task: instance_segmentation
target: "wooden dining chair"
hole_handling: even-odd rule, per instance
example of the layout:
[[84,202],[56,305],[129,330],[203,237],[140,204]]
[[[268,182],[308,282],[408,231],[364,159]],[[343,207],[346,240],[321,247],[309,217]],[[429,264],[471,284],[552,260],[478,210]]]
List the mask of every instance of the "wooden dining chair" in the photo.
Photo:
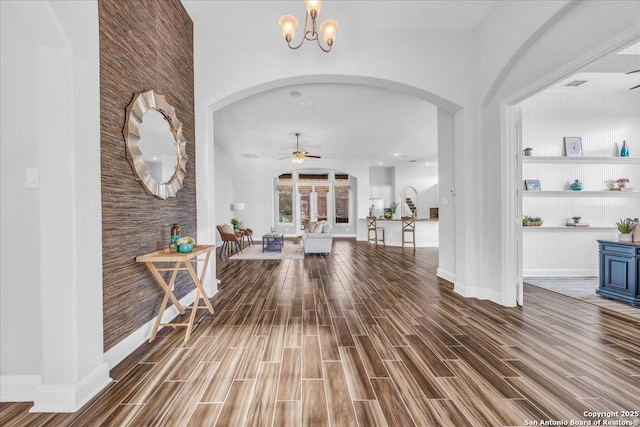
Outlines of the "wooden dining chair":
[[[401,216],[402,226],[402,247],[404,248],[405,243],[412,243],[414,249],[415,251],[415,230],[416,218],[412,216]],[[410,241],[406,240],[406,233],[412,234],[412,240]]]
[[368,243],[373,243],[377,246],[380,240],[384,246],[386,246],[385,241],[385,231],[384,227],[377,227],[377,218],[374,216],[367,216],[368,239]]

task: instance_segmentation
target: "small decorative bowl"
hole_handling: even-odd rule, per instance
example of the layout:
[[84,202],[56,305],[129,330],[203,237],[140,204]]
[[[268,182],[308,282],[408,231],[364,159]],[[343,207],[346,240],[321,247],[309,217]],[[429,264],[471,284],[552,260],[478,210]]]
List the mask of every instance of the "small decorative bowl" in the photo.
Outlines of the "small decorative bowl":
[[184,243],[186,244],[181,244],[177,245],[178,252],[183,253],[188,253],[192,252],[193,248],[193,243]]

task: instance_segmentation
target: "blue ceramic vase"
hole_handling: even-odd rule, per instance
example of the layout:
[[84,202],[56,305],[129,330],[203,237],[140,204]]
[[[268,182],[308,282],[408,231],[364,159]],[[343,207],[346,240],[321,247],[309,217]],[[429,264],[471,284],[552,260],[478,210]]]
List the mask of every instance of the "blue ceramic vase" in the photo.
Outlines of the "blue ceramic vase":
[[188,253],[192,252],[193,248],[193,243],[187,243],[183,244],[179,244],[177,248],[179,253]]
[[620,157],[629,157],[630,153],[629,154],[629,150],[626,144],[626,141],[623,141],[623,145],[620,152]]
[[579,191],[583,190],[583,184],[577,179],[570,185],[571,190],[575,191]]

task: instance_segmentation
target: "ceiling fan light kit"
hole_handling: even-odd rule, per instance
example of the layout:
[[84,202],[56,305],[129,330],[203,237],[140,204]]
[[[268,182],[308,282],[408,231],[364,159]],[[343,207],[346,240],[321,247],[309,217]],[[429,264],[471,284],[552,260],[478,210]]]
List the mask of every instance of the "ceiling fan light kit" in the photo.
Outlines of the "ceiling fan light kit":
[[[297,49],[303,44],[305,40],[316,41],[321,50],[325,52],[330,52],[336,37],[337,31],[339,26],[337,21],[333,19],[327,19],[320,24],[320,30],[322,33],[324,40],[328,47],[324,47],[320,42],[316,19],[321,10],[322,0],[305,0],[306,5],[306,9],[304,29],[304,33],[301,42],[295,46],[290,43],[295,36],[295,31],[299,21],[294,16],[286,15],[280,18],[279,23],[288,46],[292,49]],[[308,30],[309,19],[311,21],[310,28]]]
[[300,133],[295,133],[296,139],[296,150],[291,155],[286,157],[280,158],[281,161],[285,159],[290,158],[294,164],[300,164],[304,162],[305,158],[321,158],[321,156],[317,155],[310,154],[305,151],[300,151],[299,146],[299,139]]

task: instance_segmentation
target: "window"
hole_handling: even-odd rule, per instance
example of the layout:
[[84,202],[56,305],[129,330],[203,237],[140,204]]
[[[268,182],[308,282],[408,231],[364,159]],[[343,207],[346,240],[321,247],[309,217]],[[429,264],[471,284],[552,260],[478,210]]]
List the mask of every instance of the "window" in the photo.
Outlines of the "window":
[[316,197],[316,209],[317,217],[318,221],[327,221],[329,212],[328,207],[329,185],[315,185]]
[[300,175],[299,173],[299,181],[307,181],[305,182],[314,181],[326,181],[330,178],[328,174],[305,174],[301,173]]
[[349,198],[350,186],[340,185],[335,185],[335,224],[347,224],[350,222],[349,213]]
[[293,185],[277,185],[278,205],[278,222],[287,224],[293,222]]

